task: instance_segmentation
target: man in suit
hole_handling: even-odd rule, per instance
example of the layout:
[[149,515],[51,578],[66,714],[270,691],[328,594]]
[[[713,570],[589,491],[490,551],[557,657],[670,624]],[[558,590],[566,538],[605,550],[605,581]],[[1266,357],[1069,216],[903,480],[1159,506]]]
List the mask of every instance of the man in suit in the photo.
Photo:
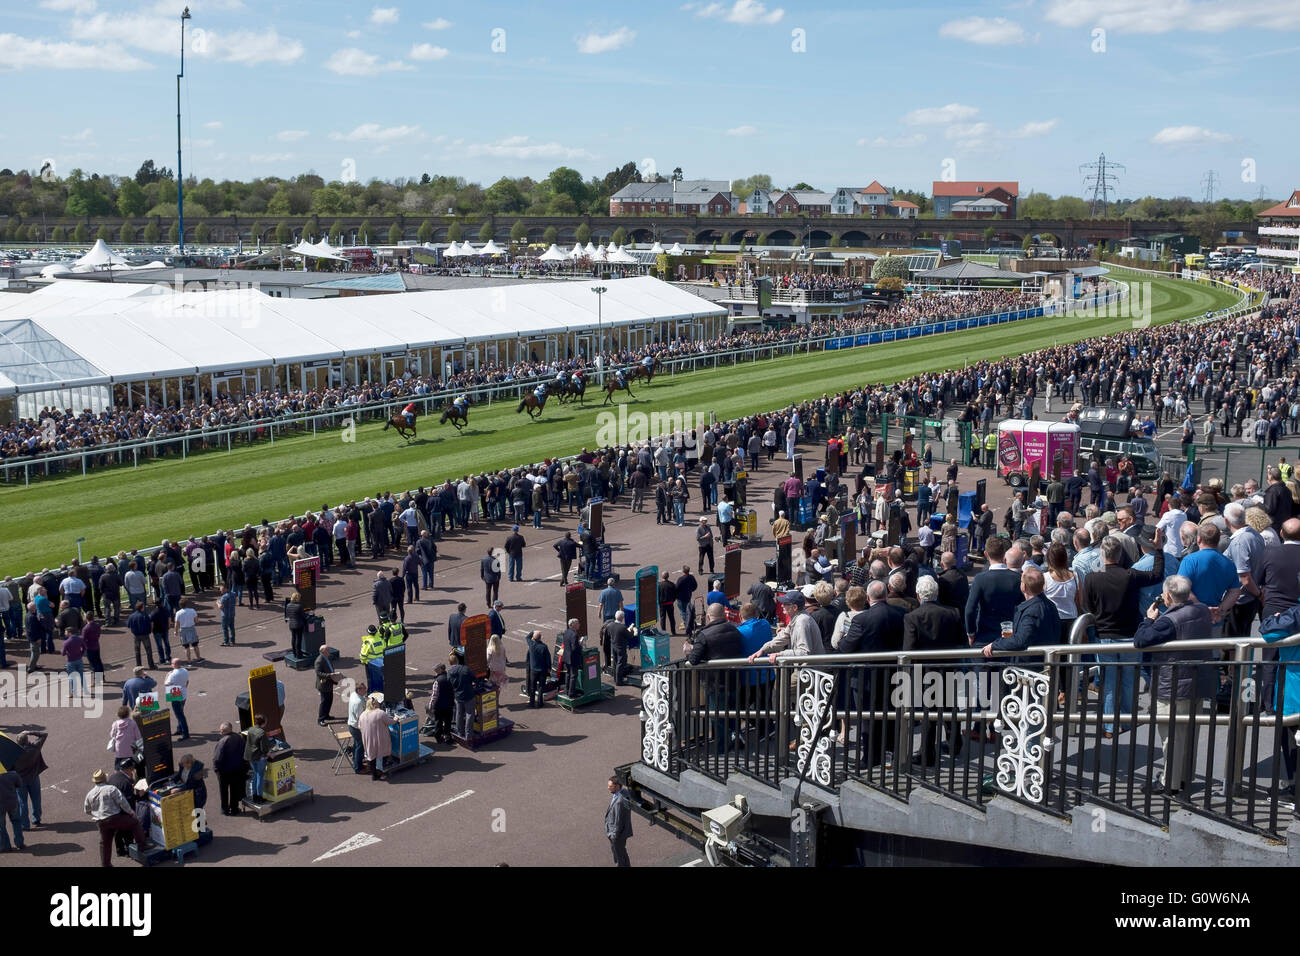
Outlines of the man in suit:
[[457,610],[449,618],[448,627],[449,641],[449,645],[453,648],[459,647],[462,626],[467,617],[466,613],[467,605],[463,603],[457,605]]
[[486,555],[480,559],[480,575],[485,585],[485,604],[490,607],[499,595],[499,585],[501,573],[500,562],[489,545]]
[[[903,644],[905,612],[888,602],[888,593],[884,581],[872,580],[866,587],[868,607],[854,617],[839,646],[839,652],[849,654],[901,650]],[[865,687],[855,686],[852,693],[863,710],[882,711],[889,709],[892,672],[887,666],[871,666]],[[863,742],[863,766],[884,765],[886,752],[894,747],[895,723],[894,719],[871,719]]]
[[625,623],[623,610],[618,610],[612,620],[605,622],[602,628],[606,657],[610,664],[616,686],[622,686],[628,669],[627,660],[627,653],[630,636],[629,630]]
[[320,703],[318,711],[318,724],[324,727],[331,718],[330,713],[334,687],[337,679],[334,667],[330,658],[331,647],[322,643],[314,666],[316,687],[320,697]]
[[631,867],[626,848],[627,839],[633,835],[631,824],[631,807],[620,783],[615,777],[609,777],[608,790],[612,797],[605,813],[605,825],[607,837],[610,842],[616,867]]
[[578,697],[578,679],[582,662],[582,649],[577,629],[579,621],[575,618],[568,620],[566,629],[561,633],[559,641],[563,654],[563,662],[566,684],[566,694],[570,699]]
[[[923,577],[918,580],[916,590],[919,606],[907,614],[903,620],[903,650],[938,650],[964,647],[966,643],[961,610],[939,603],[940,581],[932,577]],[[923,735],[922,751],[913,756],[913,763],[929,766],[937,764],[939,732],[943,717],[933,716],[927,719],[929,731]],[[961,732],[956,717],[947,724],[947,736],[950,752],[955,756],[961,749]],[[945,698],[942,703],[944,708],[956,709],[958,701]],[[951,669],[940,669],[941,676]],[[942,686],[948,686],[946,679]]]
[[991,658],[994,651],[1019,650],[1058,642],[1060,635],[1060,618],[1055,606],[1043,593],[1045,581],[1042,571],[1033,565],[1026,565],[1020,575],[1020,589],[1024,599],[1015,609],[1012,618],[1012,633],[1010,637],[1000,637],[982,647],[985,658]]
[[959,613],[964,612],[970,586],[965,574],[956,568],[955,554],[949,550],[941,554],[940,563],[941,571],[937,578],[939,589],[937,601],[940,605],[956,609]]
[[1023,600],[1020,588],[1020,575],[1008,568],[1004,561],[1008,547],[1006,539],[994,536],[985,544],[985,551],[988,561],[988,569],[976,575],[971,584],[964,610],[965,626],[970,647],[987,645],[1001,636],[1001,623],[1012,619],[1016,606]]

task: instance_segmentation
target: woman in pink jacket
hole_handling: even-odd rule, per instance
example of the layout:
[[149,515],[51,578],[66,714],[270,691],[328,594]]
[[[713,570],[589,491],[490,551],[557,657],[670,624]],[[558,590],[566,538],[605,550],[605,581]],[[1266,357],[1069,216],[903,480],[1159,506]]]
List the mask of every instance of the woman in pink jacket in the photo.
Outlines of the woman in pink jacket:
[[113,753],[115,769],[119,769],[132,761],[134,743],[141,739],[141,733],[127,706],[120,706],[117,711],[115,720],[111,729],[107,749]]

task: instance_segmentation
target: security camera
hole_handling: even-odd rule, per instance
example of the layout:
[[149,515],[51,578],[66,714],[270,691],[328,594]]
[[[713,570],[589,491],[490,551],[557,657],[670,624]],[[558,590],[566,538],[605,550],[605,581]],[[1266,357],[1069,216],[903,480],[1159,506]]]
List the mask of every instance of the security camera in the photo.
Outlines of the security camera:
[[707,826],[705,851],[709,863],[714,866],[718,865],[718,851],[723,850],[734,856],[736,839],[743,833],[747,826],[751,815],[746,798],[742,795],[736,795],[731,803],[703,812],[702,817]]

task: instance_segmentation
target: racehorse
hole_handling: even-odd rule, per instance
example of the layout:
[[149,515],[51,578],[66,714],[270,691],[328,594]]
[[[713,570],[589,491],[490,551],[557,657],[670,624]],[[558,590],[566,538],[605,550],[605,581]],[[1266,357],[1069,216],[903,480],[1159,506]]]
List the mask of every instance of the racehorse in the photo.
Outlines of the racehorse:
[[660,368],[660,361],[657,355],[653,357],[652,365],[648,367],[639,363],[634,366],[631,372],[631,376],[633,381],[645,378],[648,384],[658,372]]
[[468,424],[468,408],[461,410],[461,408],[453,403],[448,405],[443,411],[440,420],[440,424],[445,424],[449,422],[459,431]]
[[543,397],[539,400],[535,392],[530,391],[524,394],[517,408],[517,413],[522,412],[527,408],[530,418],[536,419],[539,418],[544,408],[546,401],[549,396],[549,391],[543,394]]
[[402,412],[396,410],[387,421],[383,430],[387,431],[390,427],[396,429],[399,435],[409,443],[411,439],[417,437],[416,427],[414,423],[408,425],[405,417]]
[[563,383],[563,389],[557,389],[556,393],[562,403],[570,401],[575,397],[582,403],[584,402],[586,381],[584,377],[583,378],[571,379]]
[[608,404],[611,400],[615,392],[619,390],[626,390],[630,398],[636,398],[630,389],[631,380],[625,380],[621,382],[616,378],[612,377],[606,381],[604,388],[606,395],[606,400],[601,404]]

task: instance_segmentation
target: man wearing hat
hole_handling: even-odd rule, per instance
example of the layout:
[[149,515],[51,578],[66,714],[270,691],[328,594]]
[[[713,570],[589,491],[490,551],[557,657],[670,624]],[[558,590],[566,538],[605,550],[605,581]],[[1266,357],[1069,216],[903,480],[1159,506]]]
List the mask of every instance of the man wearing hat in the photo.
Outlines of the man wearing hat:
[[704,575],[704,564],[707,559],[710,574],[714,573],[714,535],[708,524],[708,516],[700,516],[699,523],[696,533],[698,552],[698,573]]
[[387,644],[387,638],[380,633],[377,625],[368,625],[366,633],[363,637],[359,658],[365,669],[367,677],[367,681],[372,691],[381,691],[383,687],[382,660]]
[[108,782],[108,775],[102,770],[96,770],[92,776],[92,787],[84,800],[84,810],[96,823],[99,829],[101,866],[111,868],[114,836],[118,830],[129,830],[137,847],[143,849],[147,842],[143,831],[130,805],[117,788]]
[[516,523],[512,528],[512,532],[506,539],[504,543],[504,549],[508,557],[508,581],[515,582],[522,582],[523,553],[527,543],[519,531],[519,527]]
[[812,655],[825,653],[820,629],[812,617],[805,612],[805,596],[802,590],[791,590],[781,594],[776,600],[790,607],[792,615],[789,625],[781,629],[773,639],[748,657],[751,662],[766,655],[771,663],[775,663],[778,657]]

